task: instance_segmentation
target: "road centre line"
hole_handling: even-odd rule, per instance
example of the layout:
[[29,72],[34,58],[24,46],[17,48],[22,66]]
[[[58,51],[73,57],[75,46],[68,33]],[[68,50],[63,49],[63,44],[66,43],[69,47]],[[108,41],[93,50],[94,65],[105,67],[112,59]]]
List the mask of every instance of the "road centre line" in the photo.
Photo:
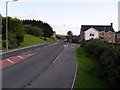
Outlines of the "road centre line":
[[12,63],[15,63],[9,59],[6,60]]

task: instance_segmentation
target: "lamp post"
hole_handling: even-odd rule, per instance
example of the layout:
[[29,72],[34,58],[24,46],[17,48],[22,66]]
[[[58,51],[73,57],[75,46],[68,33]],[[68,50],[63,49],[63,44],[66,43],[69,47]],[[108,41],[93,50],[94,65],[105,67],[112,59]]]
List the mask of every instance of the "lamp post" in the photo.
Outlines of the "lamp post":
[[[6,1],[6,48],[8,51],[8,5],[9,1]],[[13,2],[19,1],[17,0],[13,0]]]

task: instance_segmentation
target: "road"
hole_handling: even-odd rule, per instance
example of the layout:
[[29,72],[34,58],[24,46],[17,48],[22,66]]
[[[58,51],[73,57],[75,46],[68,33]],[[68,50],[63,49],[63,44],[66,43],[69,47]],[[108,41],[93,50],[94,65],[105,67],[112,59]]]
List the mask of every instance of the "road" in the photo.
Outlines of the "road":
[[[13,64],[11,64],[3,68],[2,69],[2,74],[3,88],[71,88],[72,86],[76,70],[76,65],[77,65],[75,53],[75,48],[79,46],[78,45],[72,44],[68,44],[64,42],[56,42],[58,43],[53,43],[35,47],[31,49],[26,49],[18,51],[12,52],[13,53],[4,54],[3,57],[4,61],[8,60],[6,61]],[[14,64],[15,60],[20,61]],[[13,58],[14,60],[12,60]]]

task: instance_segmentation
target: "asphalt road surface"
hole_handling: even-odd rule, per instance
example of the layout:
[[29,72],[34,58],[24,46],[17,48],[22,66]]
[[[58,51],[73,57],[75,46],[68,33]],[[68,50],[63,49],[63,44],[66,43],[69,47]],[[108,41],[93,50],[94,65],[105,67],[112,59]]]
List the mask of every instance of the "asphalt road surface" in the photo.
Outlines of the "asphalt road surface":
[[2,69],[2,87],[5,88],[71,88],[73,84],[77,64],[76,59],[75,48],[79,46],[75,44],[71,44],[64,42],[58,42],[56,43],[52,43],[41,46],[33,47],[35,48],[21,50],[6,54],[3,55],[3,59],[7,59],[7,61],[10,57],[14,57],[19,56],[20,59],[22,55],[23,56],[33,54],[35,54],[28,57],[17,63]]

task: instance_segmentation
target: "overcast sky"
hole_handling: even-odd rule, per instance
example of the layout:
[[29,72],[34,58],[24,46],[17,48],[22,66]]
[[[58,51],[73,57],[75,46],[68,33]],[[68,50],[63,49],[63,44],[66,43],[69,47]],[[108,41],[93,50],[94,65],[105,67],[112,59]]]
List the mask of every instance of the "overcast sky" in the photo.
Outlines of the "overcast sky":
[[[52,29],[58,33],[56,34],[63,34],[65,35],[70,29],[75,35],[79,35],[80,33],[81,24],[82,25],[110,25],[111,21],[113,23],[113,27],[115,31],[118,31],[118,1],[120,0],[20,0],[16,2],[9,2],[8,13],[8,15],[12,17],[16,17],[20,19],[38,19],[48,23],[54,28]],[[5,15],[5,0],[0,0],[1,1],[0,6],[0,12],[4,17]]]

